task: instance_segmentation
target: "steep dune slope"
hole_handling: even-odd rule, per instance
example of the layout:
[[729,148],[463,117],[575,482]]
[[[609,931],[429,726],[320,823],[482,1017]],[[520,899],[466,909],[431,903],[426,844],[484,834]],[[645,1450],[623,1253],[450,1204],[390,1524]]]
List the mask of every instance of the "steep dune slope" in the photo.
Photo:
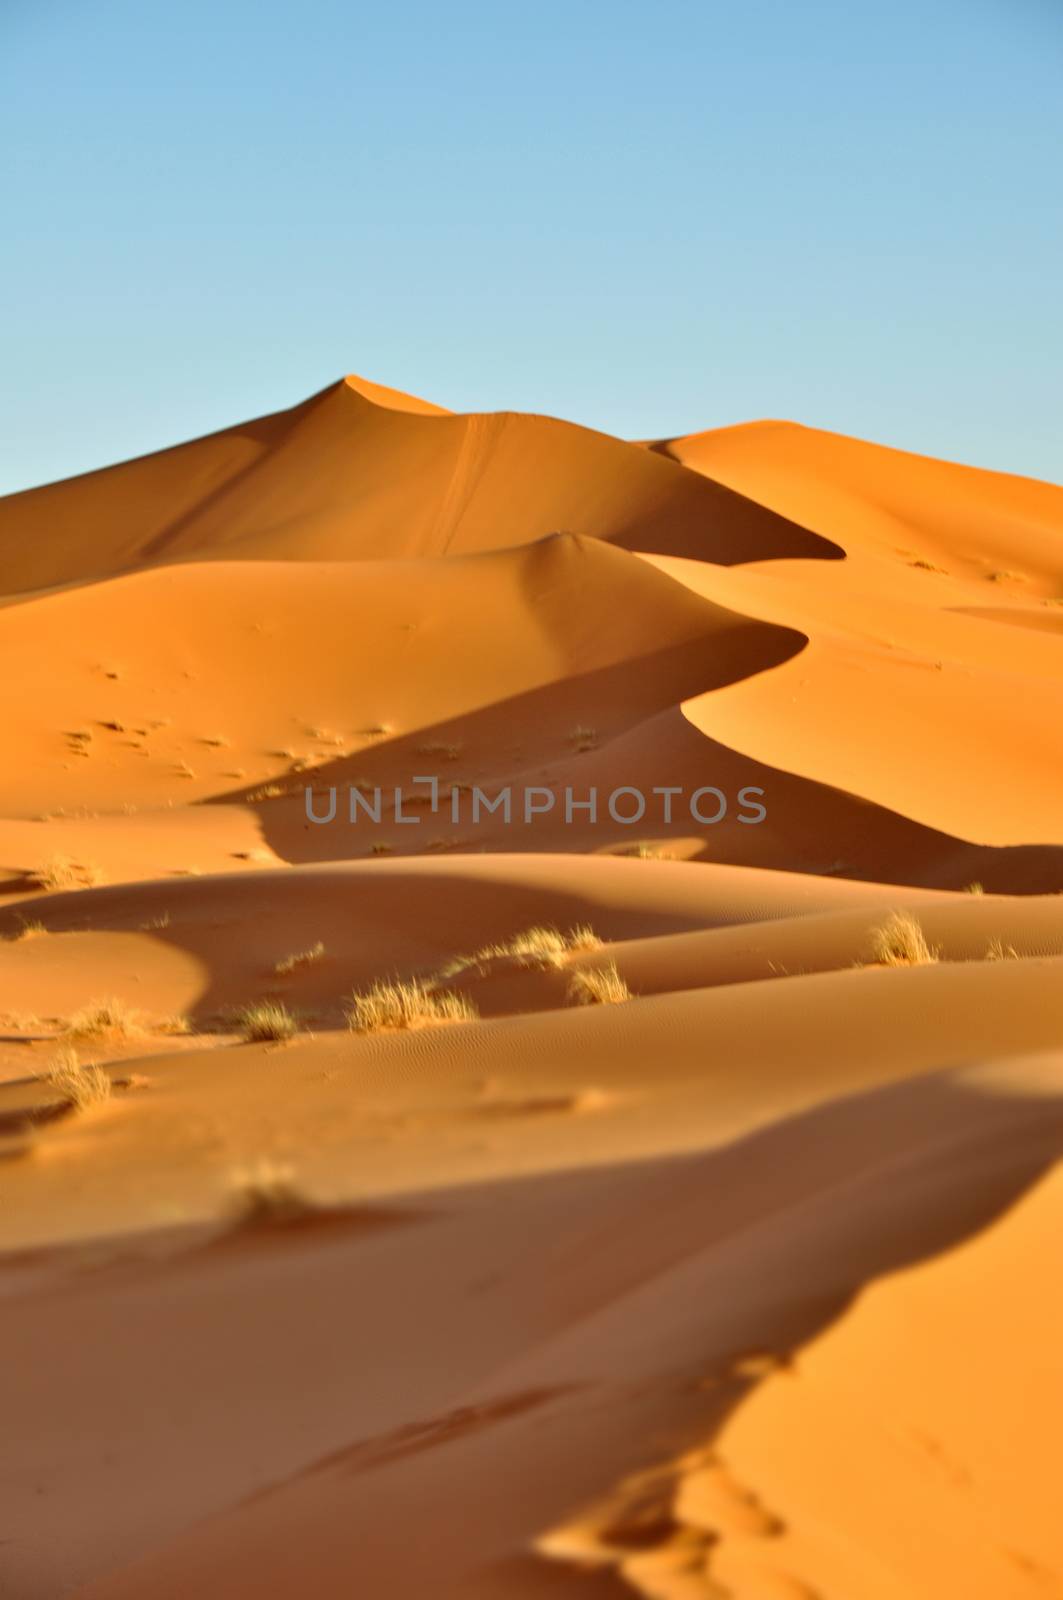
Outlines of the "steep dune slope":
[[787,422],[766,421],[709,431],[658,442],[651,449],[702,473],[836,541],[849,553],[864,546],[935,557],[967,575],[980,577],[1013,569],[1034,582],[1041,592],[1063,597],[1063,554],[1058,543],[1063,520],[1063,489],[1051,484],[925,457]]
[[[604,714],[621,726],[709,687],[764,670],[802,647],[801,635],[728,612],[620,550],[569,535],[556,535],[526,547],[446,560],[345,563],[213,562],[155,569],[34,599],[0,610],[0,649],[12,669],[0,685],[0,737],[23,757],[0,774],[0,809],[10,817],[77,804],[89,809],[183,802],[234,791],[342,756],[340,777],[358,774],[358,757],[381,742],[391,747],[399,782],[447,761],[446,724],[478,711],[476,761],[481,768],[506,764],[502,749],[522,742],[533,756],[561,750],[580,716]],[[43,652],[50,666],[26,694],[26,674]],[[511,707],[538,690],[534,714],[515,717]],[[430,728],[436,748],[421,749],[412,735]]]
[[0,500],[0,555],[7,594],[101,577],[136,567],[194,559],[328,560],[433,555],[517,545],[563,529],[627,546],[732,563],[779,556],[836,556],[833,544],[692,471],[608,436],[553,419],[509,413],[457,416],[412,401],[402,410],[371,386],[350,378],[287,411],[119,466]]
[[[1063,1600],[1055,1463],[1062,1330],[1055,1284],[1063,1126],[1063,490],[778,423],[638,445],[542,416],[460,414],[352,377],[283,412],[0,504],[0,1408],[4,1437],[0,1594],[31,1600],[623,1600]],[[378,979],[406,982],[404,1017],[364,1002]]]

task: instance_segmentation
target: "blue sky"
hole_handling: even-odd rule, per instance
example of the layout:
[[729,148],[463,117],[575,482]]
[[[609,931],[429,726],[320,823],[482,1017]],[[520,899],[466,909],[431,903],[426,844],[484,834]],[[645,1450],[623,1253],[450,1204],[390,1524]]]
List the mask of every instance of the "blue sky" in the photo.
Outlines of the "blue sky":
[[778,415],[937,455],[1063,480],[1063,6],[1060,0],[733,0],[570,0],[359,3],[352,0],[0,0],[0,493],[104,464],[293,403],[350,370],[456,408],[541,410],[637,438]]

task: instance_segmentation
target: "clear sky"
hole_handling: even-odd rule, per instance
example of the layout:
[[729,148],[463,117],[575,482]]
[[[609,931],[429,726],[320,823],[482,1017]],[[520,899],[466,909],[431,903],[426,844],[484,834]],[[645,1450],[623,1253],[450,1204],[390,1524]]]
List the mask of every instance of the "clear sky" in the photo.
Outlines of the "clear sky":
[[534,409],[639,438],[776,415],[982,465],[1063,480],[1063,0],[447,0],[0,0],[0,493],[104,464],[294,403],[350,370],[458,409]]

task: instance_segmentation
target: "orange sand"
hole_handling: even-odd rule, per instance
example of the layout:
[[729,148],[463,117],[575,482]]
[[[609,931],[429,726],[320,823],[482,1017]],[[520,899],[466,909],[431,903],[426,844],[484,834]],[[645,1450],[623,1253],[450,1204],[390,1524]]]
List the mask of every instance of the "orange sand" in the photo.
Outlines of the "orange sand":
[[[0,1408],[3,1424],[0,1595],[17,1600],[545,1600],[1042,1600],[1063,1593],[1056,1440],[1063,1407],[1063,1304],[1056,1257],[1063,1218],[1063,490],[774,422],[637,445],[540,416],[465,416],[352,377],[290,410],[156,455],[0,501],[3,766],[0,781]],[[562,819],[560,803],[527,823],[469,815],[471,791],[762,789],[766,821]],[[418,978],[476,1008],[472,1020],[356,1035],[345,1023],[348,996],[386,977]],[[81,1062],[103,1066],[112,1096],[81,1112],[45,1077],[79,1010],[113,995],[135,1014],[131,1031],[72,1037]],[[235,1010],[262,999],[284,1003],[299,1019],[288,1042],[245,1042]],[[910,917],[936,959],[889,966],[874,937],[894,912]],[[522,930],[586,926],[598,937],[536,959],[506,949]],[[613,968],[631,996],[621,1004],[574,1005],[570,984]],[[389,793],[380,824],[343,820],[350,785]],[[428,812],[415,778],[459,785],[459,818]],[[296,1209],[246,1213],[250,1191],[273,1180],[296,1194]],[[307,822],[305,786],[341,796],[339,821]]]

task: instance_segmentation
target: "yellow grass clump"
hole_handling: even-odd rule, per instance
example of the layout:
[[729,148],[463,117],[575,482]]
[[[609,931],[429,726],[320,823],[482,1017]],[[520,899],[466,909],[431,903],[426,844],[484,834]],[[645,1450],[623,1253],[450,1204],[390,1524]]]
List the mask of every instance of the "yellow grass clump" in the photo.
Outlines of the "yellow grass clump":
[[112,1094],[112,1082],[103,1068],[95,1064],[82,1064],[74,1047],[67,1045],[58,1049],[42,1075],[45,1083],[63,1102],[79,1112],[83,1112],[99,1107],[108,1101]]
[[560,967],[569,953],[599,948],[603,942],[588,925],[582,924],[563,932],[553,926],[533,926],[514,935],[508,940],[482,947],[474,953],[455,957],[443,967],[437,976],[437,981],[445,981],[471,968],[498,959],[512,958],[524,966]]
[[49,858],[31,873],[32,880],[39,888],[50,891],[69,890],[91,886],[99,882],[102,875],[99,868],[93,865],[78,863],[68,857],[58,854]]
[[237,1025],[245,1042],[277,1042],[291,1039],[298,1031],[298,1020],[282,1003],[269,1001],[261,1001],[244,1006],[236,1014]]
[[474,1020],[479,1016],[476,1007],[464,996],[435,990],[421,981],[415,979],[407,981],[377,981],[368,990],[352,994],[347,1013],[348,1025],[353,1032],[364,1033],[395,1029],[409,1029],[425,1026]]
[[294,953],[276,963],[273,971],[279,975],[286,975],[300,967],[315,963],[323,958],[325,954],[325,944],[321,941],[317,941],[313,946],[301,952]]
[[583,1005],[622,1003],[632,998],[631,991],[613,962],[603,967],[582,969],[573,973],[568,986],[567,995],[570,1003]]
[[234,1171],[230,1178],[231,1208],[238,1224],[250,1226],[283,1226],[301,1222],[314,1215],[318,1208],[302,1192],[296,1183],[294,1170],[287,1164],[263,1158],[248,1167]]
[[140,1014],[115,997],[91,1001],[68,1019],[63,1031],[71,1037],[105,1037],[115,1039],[126,1039],[139,1037],[145,1032]]
[[895,912],[880,926],[871,931],[871,958],[873,962],[890,967],[932,964],[938,960],[939,950],[929,946],[918,921],[908,913]]

